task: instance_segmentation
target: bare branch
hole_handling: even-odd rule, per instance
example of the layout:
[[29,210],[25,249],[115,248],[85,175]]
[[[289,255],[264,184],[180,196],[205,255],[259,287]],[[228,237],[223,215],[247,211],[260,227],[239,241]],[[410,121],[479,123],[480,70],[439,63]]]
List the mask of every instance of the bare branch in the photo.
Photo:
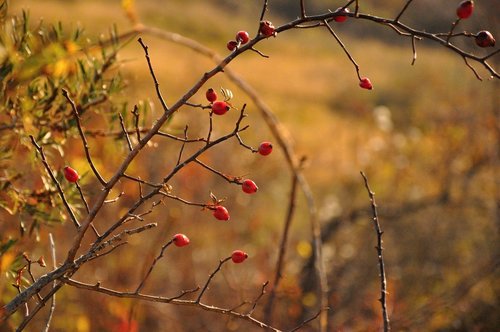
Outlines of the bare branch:
[[30,137],[32,143],[40,155],[42,160],[43,165],[44,165],[47,172],[51,178],[57,189],[60,197],[72,221],[77,229],[79,229],[80,225],[68,202],[62,189],[60,185],[52,171],[49,165],[42,147],[39,145],[37,143],[31,134]]
[[100,183],[104,186],[106,186],[106,181],[102,177],[96,168],[91,157],[89,149],[88,142],[82,128],[80,117],[78,110],[76,105],[69,95],[68,91],[62,88],[62,93],[71,106],[77,125],[84,149],[87,160],[94,174]]
[[373,216],[373,221],[377,236],[377,244],[376,248],[378,256],[380,278],[381,296],[379,300],[381,304],[382,310],[383,322],[384,328],[384,332],[390,331],[389,319],[387,311],[386,301],[387,287],[383,255],[382,238],[383,231],[381,229],[379,221],[376,202],[375,201],[374,192],[370,189],[366,175],[362,171],[360,173],[364,180],[365,186],[369,196],[371,204]]

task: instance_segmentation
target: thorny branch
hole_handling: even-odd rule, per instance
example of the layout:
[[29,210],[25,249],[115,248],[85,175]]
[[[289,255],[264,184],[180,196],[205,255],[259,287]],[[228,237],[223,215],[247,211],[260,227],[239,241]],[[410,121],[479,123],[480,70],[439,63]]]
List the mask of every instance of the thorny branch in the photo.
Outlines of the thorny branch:
[[383,255],[382,238],[383,231],[382,231],[380,226],[374,192],[370,189],[366,175],[362,171],[360,173],[364,180],[365,186],[369,196],[371,204],[373,216],[372,221],[373,219],[374,226],[377,236],[377,244],[376,248],[378,256],[380,278],[381,296],[379,300],[381,304],[382,310],[383,322],[384,328],[384,332],[390,331],[389,319],[387,311],[386,298],[387,290],[387,286],[385,270]]

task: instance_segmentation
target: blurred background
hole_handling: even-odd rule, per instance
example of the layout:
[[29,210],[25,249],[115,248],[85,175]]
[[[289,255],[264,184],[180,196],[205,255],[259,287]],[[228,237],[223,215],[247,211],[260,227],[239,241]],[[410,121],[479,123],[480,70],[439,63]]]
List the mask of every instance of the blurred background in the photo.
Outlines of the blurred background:
[[[499,164],[499,82],[478,65],[472,64],[483,78],[480,82],[459,55],[426,40],[417,42],[417,59],[413,66],[411,40],[372,22],[352,19],[331,25],[360,66],[361,75],[370,77],[375,90],[360,90],[353,65],[325,28],[289,30],[256,46],[268,59],[248,51],[228,66],[252,85],[282,123],[298,157],[306,156],[304,174],[313,192],[322,229],[323,248],[329,286],[329,320],[332,331],[379,331],[382,324],[375,232],[371,220],[370,202],[359,171],[365,172],[376,195],[382,227],[388,288],[388,309],[393,331],[495,331],[500,325],[498,251],[500,219]],[[162,246],[176,233],[186,233],[192,244],[184,249],[170,248],[155,269],[143,291],[168,297],[203,283],[220,260],[236,249],[246,250],[250,257],[243,265],[228,264],[218,273],[204,299],[209,304],[230,308],[258,296],[262,283],[273,279],[293,176],[279,147],[268,158],[253,154],[232,140],[204,154],[201,160],[227,174],[249,177],[259,185],[259,193],[251,196],[195,164],[184,168],[171,182],[173,194],[195,202],[208,202],[210,191],[224,199],[232,220],[226,224],[214,220],[211,213],[167,199],[148,216],[145,222],[158,222],[157,229],[133,237],[115,253],[88,264],[75,275],[75,279],[121,290],[133,290]],[[256,331],[249,323],[193,308],[120,299],[67,287],[59,293],[51,331]],[[241,29],[255,36],[263,4],[254,1],[178,0],[136,1],[140,22],[194,39],[222,55],[227,55],[226,43]],[[304,195],[299,191],[297,208],[290,233],[283,278],[277,293],[273,318],[274,326],[287,331],[318,311],[317,284],[312,258],[310,217]],[[67,32],[82,27],[86,37],[94,41],[115,27],[119,34],[133,29],[118,0],[15,1],[10,1],[10,15],[20,15],[22,9],[28,10],[32,25],[61,22]],[[0,299],[4,304],[15,295],[11,275],[5,273],[18,253],[25,251],[30,257],[49,256],[48,233],[54,234],[58,256],[62,260],[75,232],[71,222],[38,224],[34,231],[20,235],[20,223],[29,224],[34,219],[25,213],[11,215],[1,209],[0,240],[19,239],[1,259]],[[182,46],[146,34],[141,36],[148,47],[166,104],[172,104],[206,72],[214,67],[211,60]],[[119,51],[117,69],[122,73],[125,88],[113,98],[126,103],[126,122],[133,125],[130,111],[136,103],[148,110],[143,123],[147,127],[162,113],[142,49],[134,38]],[[163,178],[175,164],[181,144],[156,138],[130,167],[128,173],[154,182]],[[455,17],[456,1],[425,1],[413,2],[402,18],[404,24],[431,32],[447,32]],[[246,102],[250,128],[241,135],[246,144],[255,147],[263,140],[275,140],[251,100],[221,73],[205,87],[230,89],[234,94],[232,104],[240,109]],[[52,152],[51,161],[56,169],[71,163],[83,176],[81,183],[90,200],[98,189],[78,140],[68,138],[62,146],[63,154]],[[110,177],[128,150],[124,141],[101,137],[90,140],[91,151],[104,178]],[[209,116],[199,109],[183,107],[164,130],[181,136],[187,124],[190,138],[206,135]],[[498,7],[495,1],[477,1],[475,14],[457,27],[457,31],[489,30],[498,37]],[[137,184],[123,181],[112,195],[127,193],[115,204],[105,206],[96,225],[110,223],[138,198]],[[267,17],[277,27],[297,17],[299,1],[270,1]],[[360,2],[362,12],[384,17],[395,17],[406,1],[378,1]],[[231,131],[237,118],[237,111],[214,119],[215,137]],[[19,148],[6,165],[28,173],[32,167],[41,170],[39,162],[23,163],[26,152]],[[342,6],[344,1],[305,1],[308,14],[319,13]],[[87,129],[109,129],[107,109],[84,122]],[[492,51],[476,48],[471,38],[456,43],[477,55]],[[46,324],[43,313],[28,326],[28,331],[38,331]],[[264,296],[254,315],[261,319],[266,300]],[[205,103],[204,88],[190,102]],[[38,182],[32,179],[18,184],[27,188]],[[188,145],[185,155],[201,146]],[[317,322],[302,329],[316,331]],[[498,69],[498,55],[489,60]],[[38,275],[49,270],[36,268]]]

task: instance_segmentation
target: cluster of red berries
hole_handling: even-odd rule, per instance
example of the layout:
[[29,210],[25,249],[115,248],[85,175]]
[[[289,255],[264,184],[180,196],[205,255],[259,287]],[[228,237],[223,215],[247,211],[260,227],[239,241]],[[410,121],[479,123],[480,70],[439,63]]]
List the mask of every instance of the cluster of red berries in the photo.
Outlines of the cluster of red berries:
[[218,96],[216,92],[211,88],[209,88],[206,92],[206,98],[211,104],[211,108],[213,113],[217,115],[222,115],[226,113],[226,112],[230,110],[230,105],[225,101],[217,101]]
[[[489,31],[484,30],[479,32],[475,36],[475,43],[480,47],[494,47],[496,42],[495,38],[493,36]],[[474,9],[474,1],[470,0],[465,0],[460,2],[457,8],[456,12],[458,19],[465,19],[469,18],[472,14]]]
[[241,45],[246,44],[250,39],[248,32],[244,31],[239,31],[236,35],[235,40],[232,40],[227,43],[227,46],[228,50],[232,51],[236,49]]
[[[172,241],[177,247],[181,247],[189,245],[190,241],[188,237],[184,234],[178,233],[180,234],[175,234],[173,238],[172,237]],[[236,250],[232,252],[231,259],[234,263],[241,263],[245,261],[248,257],[247,253],[241,250]]]

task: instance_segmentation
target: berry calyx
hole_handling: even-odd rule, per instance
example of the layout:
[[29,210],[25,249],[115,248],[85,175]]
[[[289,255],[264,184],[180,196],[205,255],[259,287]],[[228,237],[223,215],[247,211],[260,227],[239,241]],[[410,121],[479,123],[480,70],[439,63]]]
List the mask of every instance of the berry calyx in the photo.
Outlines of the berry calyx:
[[186,235],[182,234],[175,234],[173,238],[173,242],[176,246],[181,247],[188,245],[190,242],[189,238]]
[[67,181],[72,182],[70,183],[75,183],[78,181],[79,177],[77,171],[72,168],[68,166],[67,166],[63,168],[64,174],[64,175]]
[[462,1],[457,8],[456,12],[457,16],[461,19],[465,19],[469,18],[472,14],[474,6],[474,2],[471,0],[464,0],[466,1]]
[[230,218],[230,216],[228,210],[223,206],[219,205],[217,206],[216,206],[213,212],[213,215],[216,219],[224,221],[228,221]]
[[253,194],[257,192],[258,188],[256,184],[252,180],[248,179],[247,179],[242,182],[242,191],[248,194]]
[[236,49],[238,45],[238,42],[237,42],[233,40],[232,40],[228,42],[227,45],[226,44],[228,50],[232,51]]
[[206,99],[211,103],[212,103],[217,100],[217,93],[213,90],[215,89],[209,88],[206,92]]
[[248,254],[240,250],[236,250],[232,252],[231,258],[234,263],[241,263],[247,259],[248,258]]
[[478,33],[475,38],[475,41],[478,46],[483,47],[494,47],[496,42],[495,38],[493,36],[489,31],[484,31],[485,30],[478,32]]
[[248,32],[244,31],[239,31],[236,36],[236,41],[241,43],[242,44],[246,44],[250,39]]
[[259,28],[260,33],[266,37],[268,37],[275,36],[276,34],[274,25],[269,21],[261,21],[260,24],[260,30]]
[[229,111],[230,107],[225,101],[217,101],[212,104],[212,112],[218,115],[222,115]]
[[[341,15],[333,17],[333,21],[341,23],[346,21],[348,17],[349,16],[347,16]],[[348,8],[343,9],[345,10],[339,11],[343,8],[341,7],[339,7],[335,12],[345,13],[349,13],[350,12]]]
[[259,146],[258,150],[259,154],[264,155],[262,156],[266,156],[268,155],[272,152],[273,148],[272,144],[269,142],[262,142]]
[[373,86],[369,78],[364,77],[360,79],[359,85],[360,87],[365,89],[372,90],[373,88]]

